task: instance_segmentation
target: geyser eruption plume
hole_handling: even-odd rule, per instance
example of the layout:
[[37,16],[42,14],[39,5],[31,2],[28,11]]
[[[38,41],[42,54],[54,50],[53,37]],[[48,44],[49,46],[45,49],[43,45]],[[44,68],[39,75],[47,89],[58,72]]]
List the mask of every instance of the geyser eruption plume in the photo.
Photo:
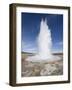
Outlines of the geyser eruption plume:
[[43,57],[44,58],[49,58],[53,55],[51,53],[52,41],[51,36],[51,32],[47,24],[47,22],[46,18],[44,22],[42,18],[41,22],[40,27],[40,32],[38,36],[38,40],[37,38],[38,42],[38,47],[39,53],[38,51],[39,56]]
[[52,50],[52,43],[51,32],[47,24],[47,20],[45,19],[44,21],[42,18],[40,25],[40,30],[39,34],[37,38],[38,52],[35,56],[30,56],[25,59],[28,61],[36,62],[45,61],[49,61],[60,60],[60,57],[59,57],[52,55],[51,48]]

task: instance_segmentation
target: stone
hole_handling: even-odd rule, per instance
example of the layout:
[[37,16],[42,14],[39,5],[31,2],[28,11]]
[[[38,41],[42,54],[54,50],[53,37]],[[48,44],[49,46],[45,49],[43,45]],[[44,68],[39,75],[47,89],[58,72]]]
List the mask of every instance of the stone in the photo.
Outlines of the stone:
[[44,76],[51,75],[54,71],[58,70],[57,69],[55,64],[46,64],[44,68],[44,69],[41,70],[40,75]]

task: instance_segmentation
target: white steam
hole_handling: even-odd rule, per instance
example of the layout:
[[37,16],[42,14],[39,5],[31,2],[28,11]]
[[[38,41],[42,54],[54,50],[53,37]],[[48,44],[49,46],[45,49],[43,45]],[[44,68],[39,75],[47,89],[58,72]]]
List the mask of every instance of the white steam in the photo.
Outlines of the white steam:
[[40,28],[40,32],[38,36],[38,50],[39,50],[38,54],[41,56],[46,57],[44,58],[48,57],[51,57],[51,49],[52,45],[51,32],[47,24],[46,18],[44,22],[42,18]]
[[43,61],[47,61],[60,60],[60,58],[56,56],[52,55],[51,49],[52,47],[52,43],[51,32],[47,24],[47,20],[45,19],[44,21],[42,18],[40,25],[40,30],[39,34],[37,38],[38,51],[37,55],[33,56],[28,56],[30,57],[26,58],[27,61],[38,62]]

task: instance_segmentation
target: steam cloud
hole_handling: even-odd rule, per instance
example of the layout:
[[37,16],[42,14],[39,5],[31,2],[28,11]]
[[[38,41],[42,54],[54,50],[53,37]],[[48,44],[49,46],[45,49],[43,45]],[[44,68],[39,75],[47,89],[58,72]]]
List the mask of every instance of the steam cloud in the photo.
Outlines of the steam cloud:
[[52,55],[51,49],[52,47],[52,43],[51,32],[47,24],[47,20],[46,19],[44,20],[42,19],[40,23],[40,30],[39,34],[37,38],[38,52],[35,56],[30,56],[26,58],[27,61],[38,62],[43,61],[47,61],[60,60],[60,57],[59,57]]

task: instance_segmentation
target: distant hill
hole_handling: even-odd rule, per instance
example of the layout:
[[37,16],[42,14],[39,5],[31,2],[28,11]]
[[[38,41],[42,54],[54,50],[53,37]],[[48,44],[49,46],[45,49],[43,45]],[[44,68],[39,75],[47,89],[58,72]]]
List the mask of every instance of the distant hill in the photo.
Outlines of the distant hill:
[[[35,55],[36,53],[24,52],[21,53],[26,54]],[[53,55],[63,55],[63,53],[53,53]]]

